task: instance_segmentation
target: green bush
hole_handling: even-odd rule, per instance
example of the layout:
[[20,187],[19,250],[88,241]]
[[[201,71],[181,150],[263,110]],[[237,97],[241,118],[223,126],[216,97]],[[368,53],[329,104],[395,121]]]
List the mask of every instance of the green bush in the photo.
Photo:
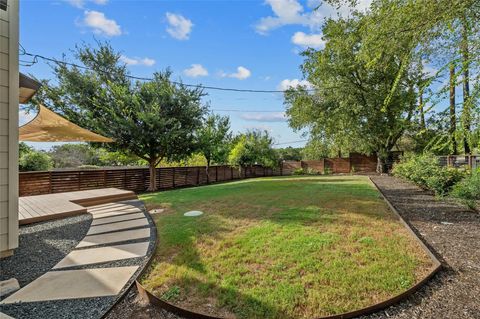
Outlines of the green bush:
[[424,154],[422,155],[411,155],[402,159],[401,162],[395,165],[392,172],[396,176],[404,178],[409,180],[423,188],[434,191],[436,195],[443,196],[447,195],[453,186],[464,178],[466,174],[465,171],[453,168],[449,168],[440,166],[436,157],[428,154]]
[[292,174],[295,175],[305,175],[306,173],[303,168],[296,168],[293,172]]
[[476,204],[476,201],[480,201],[480,168],[477,168],[477,170],[472,172],[472,174],[466,177],[452,188],[451,196],[460,199],[464,203],[471,208],[475,208]]
[[462,180],[466,176],[465,171],[453,168],[439,167],[434,173],[434,174],[426,178],[427,188],[435,192],[436,195],[443,196],[447,195],[451,190],[453,186]]
[[22,156],[19,161],[19,171],[42,171],[51,169],[53,166],[53,162],[50,156],[44,152],[34,151],[30,151]]

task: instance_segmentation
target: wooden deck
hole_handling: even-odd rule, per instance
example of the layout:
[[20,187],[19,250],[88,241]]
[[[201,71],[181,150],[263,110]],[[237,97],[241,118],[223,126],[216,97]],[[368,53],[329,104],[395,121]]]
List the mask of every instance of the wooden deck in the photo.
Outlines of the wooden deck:
[[87,207],[112,202],[137,198],[136,193],[129,191],[114,188],[99,189],[42,195],[19,197],[19,224],[22,225],[70,216],[87,213]]

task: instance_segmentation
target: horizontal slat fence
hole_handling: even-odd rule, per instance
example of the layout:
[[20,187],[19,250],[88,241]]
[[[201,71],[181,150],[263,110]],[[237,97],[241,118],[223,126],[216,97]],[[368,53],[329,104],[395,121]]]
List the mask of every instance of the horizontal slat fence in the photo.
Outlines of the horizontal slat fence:
[[455,168],[466,167],[473,169],[480,168],[480,155],[451,155],[447,156],[439,156],[438,158],[440,166],[457,167]]
[[[315,161],[285,161],[277,168],[269,168],[257,165],[249,167],[244,167],[240,170],[229,166],[211,166],[207,174],[206,167],[202,166],[188,167],[171,167],[157,168],[157,185],[160,190],[201,185],[218,182],[249,178],[272,176],[291,175],[296,169],[311,170],[320,173],[374,172],[376,168],[376,157],[352,153],[349,158],[327,158]],[[112,168],[108,169],[74,170],[39,172],[20,172],[19,177],[19,190],[20,196],[25,196],[113,187],[138,192],[143,192],[147,190],[150,176],[148,168]]]
[[[74,170],[39,172],[21,172],[19,175],[19,192],[20,196],[25,196],[75,191],[112,187],[139,192],[143,192],[147,190],[149,183],[149,168],[126,168],[124,169],[110,169]],[[218,182],[234,180],[244,178],[250,178],[268,176],[276,176],[281,175],[281,168],[265,168],[261,166],[246,167],[241,170],[228,166],[211,166],[209,170],[209,178],[207,179],[206,167],[175,167],[157,168],[157,184],[160,190],[201,185]]]

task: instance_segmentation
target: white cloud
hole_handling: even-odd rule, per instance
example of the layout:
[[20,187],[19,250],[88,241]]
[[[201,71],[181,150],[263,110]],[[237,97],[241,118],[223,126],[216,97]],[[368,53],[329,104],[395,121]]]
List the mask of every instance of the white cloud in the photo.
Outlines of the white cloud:
[[306,80],[292,79],[284,79],[278,86],[278,90],[284,91],[290,88],[295,88],[299,86],[304,86],[308,89],[311,89],[312,87],[311,83]]
[[137,58],[139,57],[131,58],[122,55],[120,58],[121,61],[128,65],[135,65],[152,66],[157,62],[153,59],[145,57],[146,58]]
[[106,18],[105,14],[101,12],[95,11],[90,11],[88,10],[84,12],[84,19],[83,21],[85,25],[93,29],[93,32],[97,34],[102,34],[108,36],[118,36],[122,34],[121,28],[115,20]]
[[[75,7],[79,8],[83,8],[87,0],[66,0],[69,4]],[[98,5],[103,5],[107,4],[108,0],[89,0]]]
[[244,113],[240,115],[240,119],[241,118],[248,121],[265,122],[282,122],[286,121],[286,117],[285,112],[273,112],[271,113]]
[[[261,18],[255,27],[257,32],[261,34],[266,34],[270,31],[286,25],[300,25],[311,28],[309,29],[318,31],[320,27],[326,18],[334,18],[338,16],[347,16],[351,14],[354,9],[345,5],[340,7],[338,10],[330,5],[318,0],[307,0],[307,7],[312,10],[305,12],[305,9],[298,0],[266,0],[266,4],[270,6],[274,15]],[[357,4],[354,8],[361,11],[368,9],[372,1],[373,0],[358,0]]]
[[220,74],[222,77],[226,77],[235,78],[241,80],[247,79],[247,78],[251,76],[251,71],[248,69],[242,66],[238,66],[240,67],[237,67],[237,72],[228,74],[228,73],[221,72]]
[[262,17],[256,26],[256,31],[261,34],[265,34],[274,29],[287,25],[301,25],[313,28],[319,27],[323,19],[321,15],[318,11],[304,12],[304,7],[296,0],[266,0],[266,2],[271,8],[275,16]]
[[185,40],[189,39],[189,35],[191,32],[193,25],[192,21],[188,19],[181,15],[174,14],[167,11],[166,15],[167,21],[169,25],[166,30],[173,38],[180,40]]
[[208,70],[200,64],[192,64],[190,68],[185,69],[183,72],[186,76],[191,77],[197,77],[208,76]]
[[297,32],[292,36],[291,40],[294,44],[305,47],[310,47],[316,49],[318,49],[324,47],[325,43],[325,42],[322,38],[322,34],[306,34],[303,32]]

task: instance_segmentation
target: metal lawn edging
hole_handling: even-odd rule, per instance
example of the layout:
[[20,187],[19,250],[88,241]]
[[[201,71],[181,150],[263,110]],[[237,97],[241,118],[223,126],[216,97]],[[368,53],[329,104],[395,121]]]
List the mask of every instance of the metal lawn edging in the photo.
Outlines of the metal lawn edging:
[[145,210],[144,211],[146,217],[149,221],[149,226],[152,233],[154,234],[149,237],[153,240],[153,245],[150,256],[149,256],[147,261],[143,267],[135,276],[135,280],[131,281],[131,283],[126,287],[124,289],[120,296],[117,299],[107,310],[100,318],[106,318],[112,311],[125,297],[133,286],[137,281],[137,280],[146,270],[150,266],[154,256],[155,256],[155,252],[157,247],[157,230],[155,222],[153,218],[147,210],[146,205],[142,202]]
[[[433,264],[429,272],[419,281],[407,290],[399,294],[381,302],[364,308],[344,313],[331,315],[327,316],[317,317],[317,319],[347,319],[357,317],[374,313],[397,303],[407,298],[417,291],[441,269],[441,263],[425,244],[417,235],[410,226],[403,218],[392,204],[388,200],[384,194],[369,176],[369,180],[378,191],[390,209],[411,235],[419,244],[424,251],[430,258]],[[192,311],[162,300],[154,295],[149,291],[136,279],[136,284],[140,297],[145,301],[154,306],[171,312],[177,315],[192,319],[224,319],[223,317],[219,317]],[[150,260],[142,273],[149,267]]]

